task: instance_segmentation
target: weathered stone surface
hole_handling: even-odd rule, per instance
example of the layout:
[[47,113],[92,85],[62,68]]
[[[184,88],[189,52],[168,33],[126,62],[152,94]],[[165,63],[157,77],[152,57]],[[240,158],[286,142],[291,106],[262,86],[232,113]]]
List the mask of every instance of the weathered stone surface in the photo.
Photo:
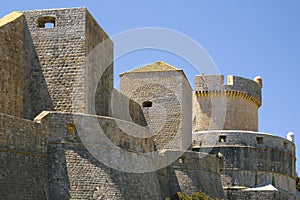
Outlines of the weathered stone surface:
[[228,76],[228,83],[224,85],[224,76],[218,75],[200,75],[195,77],[195,91],[193,97],[193,131],[220,130],[239,130],[258,131],[258,109],[261,104],[261,88],[259,84],[252,80],[235,76]]
[[[157,62],[146,66],[120,75],[120,91],[129,98],[138,103],[141,107],[147,123],[147,127],[155,134],[155,143],[158,150],[165,149],[172,149],[183,150],[189,148],[191,140],[191,132],[192,90],[183,72],[183,71],[162,62]],[[143,105],[148,103],[152,105]]]
[[[257,185],[270,184],[281,190],[286,191],[291,195],[295,194],[295,147],[294,143],[282,138],[262,133],[242,131],[202,131],[193,133],[193,149],[202,152],[207,152],[215,155],[220,151],[224,157],[224,169],[221,173],[222,184],[224,188],[241,187],[256,187]],[[219,140],[224,137],[223,141]]]
[[[202,191],[212,197],[221,198],[225,197],[229,199],[295,199],[295,144],[289,141],[278,137],[257,132],[257,111],[261,104],[262,78],[256,77],[254,81],[242,77],[228,76],[228,83],[224,85],[224,77],[217,75],[196,76],[194,94],[182,70],[169,65],[161,61],[121,74],[121,93],[113,89],[113,44],[106,34],[85,8],[65,9],[27,11],[10,14],[0,20],[0,199],[7,199],[155,199],[159,200],[168,197],[176,199],[176,192],[192,193]],[[263,184],[272,184],[276,190],[264,191],[251,190]],[[161,169],[149,170],[148,165],[152,161],[161,164]],[[164,155],[158,160],[154,159],[153,154]],[[140,161],[146,152],[145,160]],[[194,131],[192,141],[192,126]]]
[[24,90],[23,92],[24,76],[24,16],[18,13],[7,17],[10,18],[2,21],[0,28],[0,73],[0,113],[4,113],[18,117],[22,117],[23,113],[23,98]]
[[44,126],[30,121],[3,114],[0,113],[0,193],[1,199],[45,199],[48,194],[47,170],[45,170],[47,167],[47,133]]
[[[159,178],[161,188],[165,188],[162,190],[164,198],[169,197],[176,200],[177,192],[183,192],[189,195],[193,194],[192,193],[201,191],[207,194],[211,197],[220,199],[224,197],[224,194],[221,182],[220,181],[220,176],[219,172],[220,168],[219,163],[219,159],[214,155],[210,155],[205,153],[189,151],[182,151],[180,158],[175,161],[167,167],[158,171],[157,173]],[[178,153],[177,151],[165,151],[164,153],[167,157]]]
[[[85,8],[75,8],[73,9],[43,10],[39,11],[28,11],[24,12],[25,18],[25,75],[24,118],[32,119],[37,115],[44,110],[54,110],[64,112],[72,112],[75,98],[77,103],[75,112],[90,113],[108,116],[110,113],[110,97],[113,87],[113,66],[112,62],[102,74],[99,73],[107,67],[100,65],[104,63],[97,63],[87,62],[92,51],[96,47],[102,42],[107,40],[104,53],[107,60],[112,60],[113,52],[112,42],[109,41],[108,37]],[[49,16],[52,16],[55,20],[55,27],[51,28],[39,27],[38,20]],[[89,107],[89,94],[94,91],[96,110]],[[91,82],[96,82],[95,90],[86,87]]]

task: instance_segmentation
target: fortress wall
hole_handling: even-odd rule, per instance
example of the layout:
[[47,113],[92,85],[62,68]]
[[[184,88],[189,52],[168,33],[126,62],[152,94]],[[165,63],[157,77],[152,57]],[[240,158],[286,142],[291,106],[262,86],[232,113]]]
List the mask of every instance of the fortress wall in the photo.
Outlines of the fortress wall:
[[195,77],[195,89],[193,101],[193,131],[220,130],[239,130],[258,131],[258,109],[261,104],[261,85],[254,81],[240,77],[234,76],[228,76],[227,84],[224,84],[224,76],[216,75],[204,75]]
[[182,125],[181,129],[182,133],[182,137],[184,138],[182,141],[182,149],[190,149],[191,151],[192,131],[192,96],[193,94],[192,89],[186,77],[183,77],[182,84],[182,103],[181,101],[182,107]]
[[193,117],[194,115],[193,124],[193,131],[221,130],[241,130],[258,131],[258,105],[249,100],[246,99],[242,96],[237,96],[227,93],[229,94],[195,94],[193,105]]
[[202,93],[203,92],[214,92],[223,91],[238,92],[242,92],[248,95],[249,96],[253,97],[253,99],[261,103],[261,85],[254,81],[249,79],[237,76],[227,76],[227,83],[224,83],[224,76],[222,75],[197,75],[195,78],[195,91]]
[[[123,199],[154,199],[159,200],[161,199],[159,186],[155,172],[138,174],[121,172],[106,166],[97,160],[83,147],[74,146],[65,144],[60,147],[55,149],[51,145],[51,151],[60,151],[64,156],[66,165],[60,167],[65,167],[64,171],[66,171],[65,177],[68,182],[64,185],[51,185],[53,186],[50,191],[53,199],[61,199],[65,197],[73,199],[84,199],[101,198],[118,200]],[[64,188],[64,191],[61,189]]]
[[[95,76],[95,80],[98,82],[96,91],[95,91],[95,114],[102,116],[111,116],[111,95],[113,91],[113,46],[112,42],[104,31],[90,13],[86,9],[86,25],[85,23],[86,29],[85,28],[86,36],[86,54],[87,58],[94,55],[97,59],[95,65],[92,71],[87,73],[87,78]],[[96,75],[95,73],[95,69],[97,69]],[[93,113],[92,111],[88,113]]]
[[[148,125],[155,135],[157,149],[182,149],[184,144],[190,143],[190,137],[187,135],[183,135],[183,128],[190,130],[191,122],[184,124],[182,112],[184,107],[186,115],[191,114],[191,110],[187,112],[191,104],[188,100],[183,98],[183,95],[189,93],[189,91],[183,91],[183,87],[188,90],[187,86],[183,86],[183,82],[186,81],[181,71],[165,71],[155,72],[150,72],[126,73],[121,75],[120,82],[120,91],[136,102],[141,106]],[[143,102],[147,101],[153,102],[151,107],[143,107]]]
[[[26,58],[25,62],[26,68],[25,78],[26,76],[25,89],[26,94],[24,104],[25,118],[32,119],[44,110],[54,110],[64,112],[73,112],[89,113],[108,116],[110,115],[110,97],[113,87],[113,64],[109,63],[108,68],[103,72],[107,62],[112,61],[113,53],[113,43],[108,39],[100,52],[94,52],[96,59],[91,54],[92,50],[101,42],[108,37],[85,8],[73,8],[71,9],[41,10],[37,11],[28,11],[24,12],[26,18],[25,31],[25,50]],[[56,26],[52,28],[47,28],[43,27],[45,22],[51,22]]]
[[[72,9],[40,10],[36,11],[28,11],[24,12],[26,19],[26,25],[25,30],[26,38],[26,47],[25,45],[26,57],[26,93],[25,100],[26,105],[24,109],[27,114],[24,117],[32,119],[44,110],[55,110],[68,112],[72,112],[72,96],[75,96],[81,107],[77,110],[85,112],[85,99],[83,86],[84,78],[84,72],[82,68],[86,54],[86,39],[85,35],[86,15],[86,8],[74,8]],[[53,22],[56,27],[50,28],[43,27],[45,22]]]
[[237,147],[222,147],[202,148],[199,150],[205,152],[209,151],[213,154],[220,152],[224,155],[224,169],[220,175],[224,176],[223,183],[223,187],[240,186],[253,187],[260,184],[273,184],[274,186],[287,191],[295,191],[295,174],[294,170],[295,158],[289,154],[283,151],[278,151],[270,149],[263,149],[247,147]]
[[136,102],[131,99],[125,95],[116,90],[114,90],[112,97],[113,98],[111,103],[112,107],[112,117],[116,118],[117,119],[121,119],[129,122],[133,122],[141,126],[147,126],[147,123],[143,113],[142,110],[141,106]]
[[4,114],[0,114],[0,193],[1,199],[18,199],[21,197],[24,199],[45,199],[48,195],[47,172],[47,160],[46,147],[47,143],[46,136],[46,132],[43,126],[30,121]]
[[[193,132],[193,147],[197,148],[198,147],[227,147],[225,146],[232,147],[250,147],[264,149],[271,149],[285,152],[289,154],[293,157],[295,157],[295,144],[290,141],[280,137],[268,134],[259,132],[243,131],[227,130],[222,130],[220,131],[207,131]],[[225,137],[225,141],[220,141],[221,137]]]
[[[122,172],[108,167],[103,164],[94,158],[99,154],[91,154],[83,144],[81,139],[84,135],[77,133],[83,129],[78,121],[83,119],[83,127],[93,131],[97,131],[97,127],[92,124],[96,118],[96,123],[100,124],[106,135],[115,145],[132,152],[140,152],[153,151],[153,140],[149,139],[135,138],[124,133],[120,129],[117,122],[112,118],[87,115],[74,115],[65,113],[51,112],[40,119],[41,123],[49,126],[50,137],[48,146],[49,164],[48,168],[49,172],[50,195],[51,199],[90,199],[93,197],[104,197],[108,199],[160,199],[160,191],[155,172],[148,173],[136,174]],[[125,159],[122,165],[126,165],[136,161],[126,159],[122,157],[123,153],[121,151],[106,159]],[[101,152],[109,150],[107,146],[101,144],[97,147],[98,138],[94,138],[95,144],[89,144],[94,146]],[[68,124],[75,124],[75,129],[68,128]],[[134,123],[125,122],[129,127],[134,126]],[[83,134],[88,136],[89,132],[87,129]],[[107,154],[100,154],[102,160]]]
[[[166,168],[158,171],[158,176],[161,184],[164,188],[163,193],[164,197],[176,198],[178,192],[182,192],[190,195],[192,193],[201,191],[207,194],[211,197],[220,199],[224,197],[224,195],[219,172],[220,168],[219,163],[219,159],[212,155],[196,152],[189,151],[187,152],[182,152],[183,155],[169,166]],[[173,154],[179,152],[169,151],[163,152],[167,157]]]
[[295,186],[295,181],[294,177],[291,177],[284,174],[273,172],[264,171],[256,170],[247,170],[225,169],[222,173],[222,177],[226,177],[227,178],[222,178],[222,183],[223,187],[242,186],[250,187],[254,187],[266,185],[271,184],[275,187],[287,192],[291,194],[295,194],[296,191]]
[[24,25],[24,16],[20,13],[14,12],[0,19],[0,78],[0,113],[4,113],[10,115],[21,117],[23,113],[23,102],[24,68]]
[[[94,129],[97,134],[97,137],[102,135],[97,130],[102,130],[104,135],[117,147],[125,148],[125,149],[136,152],[149,152],[153,151],[154,147],[153,142],[153,137],[135,137],[134,133],[126,132],[132,130],[138,130],[139,126],[133,123],[108,117],[84,114],[76,114],[56,112],[47,112],[48,114],[43,116],[40,120],[48,126],[50,127],[49,134],[49,143],[75,143],[82,143],[80,136],[82,137],[88,134],[93,137]],[[95,140],[85,140],[86,141],[96,141],[97,138],[94,138]],[[89,131],[86,134],[85,131]]]
[[199,150],[202,152],[207,152],[214,154],[221,152],[224,156],[224,169],[222,172],[223,187],[240,186],[253,187],[257,185],[266,183],[271,184],[283,190],[292,192],[295,191],[295,145],[291,142],[282,138],[265,134],[252,132],[224,131],[218,131],[214,132],[198,132],[193,134],[193,144],[194,150]]
[[296,200],[298,199],[293,195],[284,192],[276,191],[253,191],[235,190],[225,190],[226,196],[226,198],[231,199],[237,200],[254,199],[268,200],[273,199]]

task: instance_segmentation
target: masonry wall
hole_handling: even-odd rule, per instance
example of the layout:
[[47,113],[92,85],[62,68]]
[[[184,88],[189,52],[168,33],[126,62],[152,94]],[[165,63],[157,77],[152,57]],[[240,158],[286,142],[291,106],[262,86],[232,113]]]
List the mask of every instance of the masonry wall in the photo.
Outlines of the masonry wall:
[[261,86],[255,81],[235,76],[228,76],[228,80],[227,84],[224,84],[224,76],[214,75],[205,75],[201,76],[196,76],[195,81],[195,90],[193,100],[193,131],[220,130],[239,130],[258,131],[258,109],[261,104]]
[[182,145],[182,149],[191,149],[192,134],[192,96],[193,94],[192,89],[189,82],[186,77],[183,77],[182,84],[182,103],[181,101],[182,107],[182,138],[183,136]]
[[[148,126],[152,134],[155,135],[156,145],[156,149],[187,149],[186,144],[190,143],[191,136],[189,130],[191,130],[191,121],[186,121],[192,118],[188,116],[191,115],[191,98],[183,96],[191,94],[191,88],[187,86],[185,76],[179,71],[164,71],[160,72],[149,72],[127,73],[121,75],[120,82],[120,91],[128,97],[137,102],[141,107]],[[151,107],[143,106],[143,103],[149,101],[153,103]],[[183,117],[187,117],[184,120]]]
[[[102,116],[111,116],[111,97],[113,90],[113,44],[112,42],[102,28],[98,25],[97,21],[93,18],[91,14],[86,10],[86,22],[85,26],[86,38],[86,55],[87,59],[91,58],[93,63],[91,72],[87,71],[87,78],[95,76],[95,80],[97,83],[96,87],[95,96],[95,100],[91,100],[93,102],[95,101],[95,111],[90,111],[87,113],[93,113]],[[97,58],[94,60],[92,59]]]
[[129,122],[133,122],[143,127],[147,127],[147,123],[143,113],[142,110],[141,106],[136,102],[125,95],[116,90],[114,90],[112,95],[112,99],[111,103],[112,107],[112,117],[116,118],[117,119],[121,119]]
[[225,190],[227,200],[228,199],[238,200],[251,199],[264,200],[275,199],[294,200],[298,200],[296,199],[298,198],[293,195],[289,195],[288,193],[277,191],[253,191],[235,190]]
[[194,111],[193,131],[219,130],[243,130],[258,131],[258,105],[247,99],[242,96],[237,95],[225,94],[194,94],[195,96],[193,104],[194,104]]
[[47,180],[47,156],[46,145],[47,147],[46,133],[43,126],[30,121],[3,114],[0,114],[0,193],[1,199],[47,199],[49,194]]
[[[62,9],[52,10],[26,11],[25,13],[27,28],[27,47],[25,49],[30,56],[27,62],[28,71],[26,79],[28,80],[27,85],[27,94],[26,98],[27,102],[26,112],[28,113],[25,117],[32,119],[43,110],[56,110],[70,112],[72,111],[72,96],[75,85],[76,78],[81,75],[81,65],[83,64],[85,56],[85,9],[79,8],[77,9]],[[55,20],[55,27],[51,28],[40,27],[39,20],[46,19],[52,16]],[[75,97],[83,98],[82,92]],[[81,86],[79,83],[77,86]]]
[[[113,66],[111,62],[109,66],[102,74],[101,70],[105,68],[105,63],[112,60],[113,52],[112,42],[109,39],[105,44],[102,56],[97,57],[95,61],[89,57],[93,49],[101,42],[108,38],[107,36],[88,12],[85,8],[74,8],[70,9],[45,10],[35,11],[28,11],[24,12],[26,17],[25,32],[25,52],[26,58],[25,63],[26,67],[25,76],[25,87],[24,118],[32,119],[44,110],[54,110],[64,112],[74,112],[89,113],[109,116],[110,95],[112,91],[113,83]],[[50,28],[43,27],[43,22],[50,22],[54,22],[54,27]]]
[[[82,129],[78,123],[78,117],[89,122],[96,118],[100,125],[106,134],[109,140],[115,144],[115,148],[120,147],[126,151],[141,153],[149,151],[153,151],[153,140],[140,138],[135,138],[123,133],[114,119],[103,117],[87,115],[75,115],[53,112],[51,112],[41,118],[41,123],[49,127],[50,136],[48,150],[48,167],[50,191],[50,199],[88,199],[95,198],[118,199],[161,199],[161,194],[157,178],[155,172],[143,173],[138,174],[119,171],[108,167],[96,159],[97,155],[91,154],[83,144],[81,135],[77,133]],[[75,124],[77,129],[72,133],[68,128],[68,124]],[[100,152],[105,151],[110,147],[99,145]],[[131,162],[124,158],[119,158],[124,160],[123,165],[131,164]],[[85,128],[94,130],[94,127],[85,124]],[[109,157],[109,161],[117,158]],[[129,126],[134,124],[126,122]],[[89,131],[83,134],[89,134]],[[97,142],[93,145],[97,146]]]
[[[23,43],[24,35],[24,16],[20,13],[12,13],[7,17],[14,18],[14,20],[5,22],[1,21],[0,30],[0,95],[0,113],[3,113],[19,117],[23,116],[23,102],[24,68],[24,41]],[[5,21],[5,18],[1,19]]]
[[[182,192],[190,195],[195,192],[199,192],[201,191],[207,194],[211,197],[220,199],[224,197],[224,195],[219,172],[220,170],[219,159],[212,155],[197,152],[187,151],[182,153],[182,155],[170,165],[167,167],[158,171],[157,173],[159,178],[164,198],[168,197],[175,200],[177,196],[177,192]],[[163,153],[167,157],[171,156],[171,154],[178,154],[178,152],[171,151],[167,151]]]
[[205,131],[201,132],[197,132],[193,134],[193,143],[194,149],[198,149],[202,152],[207,152],[214,154],[221,152],[224,156],[224,169],[221,174],[223,187],[241,186],[254,187],[260,184],[271,184],[278,188],[291,193],[295,193],[295,147],[293,143],[280,137],[254,132],[237,131]]

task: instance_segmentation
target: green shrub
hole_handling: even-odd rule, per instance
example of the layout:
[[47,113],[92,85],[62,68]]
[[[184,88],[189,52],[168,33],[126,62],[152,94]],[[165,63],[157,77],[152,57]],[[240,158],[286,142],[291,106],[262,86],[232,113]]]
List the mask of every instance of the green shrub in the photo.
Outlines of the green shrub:
[[184,193],[179,192],[177,193],[178,195],[179,200],[211,200],[211,198],[204,193],[202,192],[196,192],[194,193],[190,196],[188,196],[188,195]]

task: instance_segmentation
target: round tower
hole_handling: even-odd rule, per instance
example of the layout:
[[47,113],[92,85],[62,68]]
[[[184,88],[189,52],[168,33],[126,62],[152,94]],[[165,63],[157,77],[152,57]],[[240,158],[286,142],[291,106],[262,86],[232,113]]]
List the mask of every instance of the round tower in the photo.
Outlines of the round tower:
[[252,80],[236,76],[227,76],[227,84],[224,84],[224,76],[218,75],[200,75],[195,77],[195,86],[193,106],[193,131],[220,130],[241,130],[258,131],[258,108],[262,105],[261,96],[262,80],[259,76]]
[[281,195],[281,199],[287,199],[295,196],[296,189],[295,188],[295,145],[293,142],[293,134],[289,133],[286,139],[269,134],[258,132],[258,109],[262,103],[261,99],[262,77],[257,77],[253,80],[235,76],[228,76],[226,85],[224,82],[224,76],[218,75],[202,75],[195,78],[195,87],[193,105],[193,151],[205,152],[213,155],[222,154],[224,161],[224,168],[221,174],[222,185],[227,199],[249,199],[255,196],[255,192],[261,191],[263,186],[268,186],[267,199],[280,199],[273,196],[273,189],[280,191],[277,195]]

